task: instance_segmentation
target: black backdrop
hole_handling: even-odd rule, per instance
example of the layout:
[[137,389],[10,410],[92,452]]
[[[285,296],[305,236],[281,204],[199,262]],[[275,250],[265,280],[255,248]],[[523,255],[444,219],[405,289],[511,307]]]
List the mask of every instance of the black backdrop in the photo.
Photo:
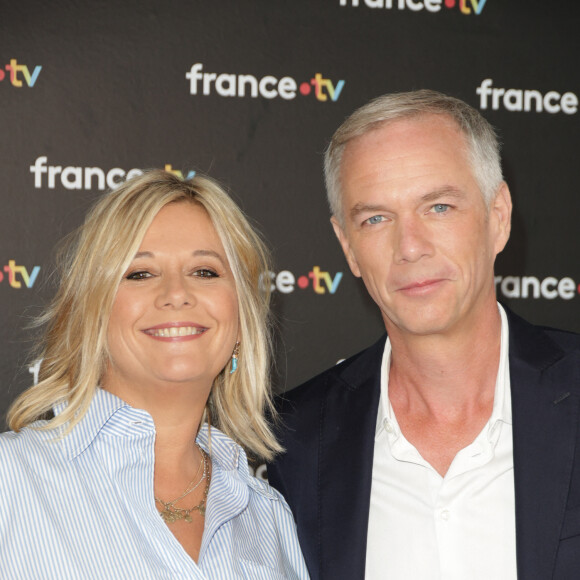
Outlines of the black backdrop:
[[579,289],[580,275],[578,163],[579,141],[578,109],[580,44],[573,1],[521,0],[201,0],[51,0],[0,0],[0,188],[2,218],[0,222],[0,415],[19,391],[32,382],[27,351],[36,332],[26,327],[46,303],[58,281],[52,275],[55,242],[79,224],[88,206],[104,187],[98,177],[113,184],[134,168],[167,167],[184,172],[203,170],[223,182],[264,233],[275,254],[275,310],[278,320],[276,389],[287,389],[373,342],[383,330],[379,314],[347,267],[329,224],[321,170],[322,152],[333,131],[351,111],[380,93],[430,87],[459,97],[480,109],[501,134],[505,174],[516,202],[512,239],[497,263],[499,296],[517,312],[538,323],[580,331]]

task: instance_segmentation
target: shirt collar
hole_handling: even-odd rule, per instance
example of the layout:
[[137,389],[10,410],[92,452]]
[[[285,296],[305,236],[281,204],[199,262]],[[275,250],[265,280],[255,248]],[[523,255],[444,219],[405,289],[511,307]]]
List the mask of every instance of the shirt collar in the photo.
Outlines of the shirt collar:
[[[84,417],[75,425],[71,431],[62,441],[70,460],[74,459],[88,448],[103,429],[107,427],[113,432],[121,435],[127,433],[127,429],[121,429],[119,411],[123,412],[123,423],[134,425],[136,430],[140,431],[151,428],[152,421],[148,413],[142,410],[134,409],[122,400],[109,392],[97,387],[92,400]],[[68,404],[64,402],[54,406],[53,411],[56,417],[62,413]],[[59,427],[59,437],[63,433],[66,427]],[[117,420],[111,420],[117,416]]]
[[197,437],[197,443],[211,456],[212,462],[217,462],[224,471],[234,471],[247,466],[247,459],[244,450],[218,429],[215,427],[209,427],[207,423],[203,423]]
[[[104,428],[118,435],[130,435],[134,432],[133,428],[129,429],[126,427],[138,427],[144,424],[149,427],[153,426],[153,421],[149,413],[143,410],[135,409],[118,397],[98,386],[84,418],[76,424],[65,439],[70,459],[80,455],[96,438]],[[217,461],[223,470],[230,471],[247,468],[247,460],[245,452],[237,444],[215,427],[209,428],[205,422],[198,433],[197,441],[206,452],[211,455],[212,461]],[[64,402],[54,406],[53,411],[56,417],[65,410],[68,403]],[[61,433],[66,429],[62,426]]]
[[261,495],[271,499],[277,500],[278,498],[275,493],[266,483],[252,476],[249,469],[247,456],[243,448],[236,443],[221,431],[215,427],[209,427],[207,423],[203,423],[197,437],[197,443],[209,454],[214,465],[234,478],[238,478],[245,484]]
[[[103,431],[119,437],[129,437],[141,434],[155,432],[153,420],[148,412],[132,407],[118,397],[97,386],[93,398],[85,415],[62,440],[68,459],[73,460],[85,451]],[[239,445],[215,427],[209,428],[205,422],[197,435],[197,442],[210,456],[212,460],[222,470],[238,477],[247,485],[262,495],[274,499],[278,498],[265,483],[253,477],[250,473],[246,453]],[[63,412],[68,403],[61,403],[54,406],[53,411],[56,416]],[[60,427],[59,436],[63,433],[65,427]]]
[[376,431],[374,436],[377,436],[389,426],[391,431],[396,429],[397,435],[399,430],[393,410],[388,397],[388,389],[389,375],[391,356],[391,346],[390,339],[388,336],[385,344],[380,371],[381,375],[380,381],[381,389],[380,402],[378,410]]
[[[498,303],[501,322],[500,357],[494,395],[494,402],[491,415],[488,424],[490,433],[494,432],[496,424],[500,421],[512,425],[511,394],[509,368],[509,328],[506,314],[504,308]],[[377,420],[376,436],[386,429],[396,439],[401,432],[388,396],[388,384],[392,347],[388,337],[384,349],[381,367],[381,394]]]
[[498,302],[498,307],[501,320],[501,333],[500,356],[492,414],[490,420],[490,426],[494,426],[498,420],[510,425],[512,424],[511,393],[511,388],[509,368],[509,327],[506,314],[504,309]]

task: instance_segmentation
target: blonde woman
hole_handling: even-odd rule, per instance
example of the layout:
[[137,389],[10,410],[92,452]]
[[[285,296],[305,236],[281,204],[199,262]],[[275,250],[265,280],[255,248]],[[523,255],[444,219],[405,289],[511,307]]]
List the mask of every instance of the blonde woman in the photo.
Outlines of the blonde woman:
[[237,206],[213,180],[198,176],[186,182],[167,172],[153,169],[104,196],[89,214],[69,254],[58,293],[42,320],[46,329],[40,352],[42,360],[39,383],[21,394],[8,413],[10,432],[0,435],[0,570],[3,578],[73,578],[262,579],[308,577],[289,510],[281,495],[248,472],[246,453],[268,460],[280,449],[263,414],[271,409],[269,382],[268,298],[260,288],[260,274],[267,268],[266,249]]

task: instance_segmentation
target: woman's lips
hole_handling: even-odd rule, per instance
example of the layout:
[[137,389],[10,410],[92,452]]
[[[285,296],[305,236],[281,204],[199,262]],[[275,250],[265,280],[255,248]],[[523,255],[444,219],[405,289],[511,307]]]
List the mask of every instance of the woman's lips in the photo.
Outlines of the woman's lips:
[[143,330],[143,333],[155,339],[167,341],[192,340],[198,337],[207,331],[207,327],[204,327],[195,323],[185,322],[183,323],[169,323],[157,325]]

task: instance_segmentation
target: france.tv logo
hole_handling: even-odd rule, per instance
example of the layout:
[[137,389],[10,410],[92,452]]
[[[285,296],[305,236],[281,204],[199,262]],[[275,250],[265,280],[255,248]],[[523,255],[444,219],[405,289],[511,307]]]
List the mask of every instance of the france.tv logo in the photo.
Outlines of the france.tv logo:
[[283,294],[288,294],[294,292],[296,288],[304,290],[310,287],[317,294],[335,294],[343,277],[343,272],[337,272],[333,277],[328,271],[324,271],[318,266],[313,266],[311,270],[306,274],[297,276],[292,272],[287,270],[283,270],[277,273],[269,270],[262,273],[260,277],[260,286],[264,291],[269,288],[270,292],[278,291]]
[[345,80],[339,80],[335,82],[319,73],[315,73],[310,79],[300,83],[290,76],[284,76],[280,78],[270,75],[259,78],[251,74],[244,74],[203,72],[203,63],[194,63],[185,75],[186,79],[189,80],[189,91],[191,95],[211,95],[213,91],[222,97],[247,97],[256,98],[261,97],[267,99],[281,98],[285,100],[292,100],[296,98],[298,91],[303,97],[313,93],[316,99],[321,102],[330,101],[334,102],[338,100],[345,84]]
[[340,7],[358,7],[362,4],[368,8],[394,10],[408,10],[413,12],[424,11],[435,13],[440,11],[442,6],[448,9],[454,9],[458,7],[461,13],[467,15],[471,14],[480,15],[487,1],[488,0],[339,0]]
[[42,66],[38,65],[34,67],[32,72],[27,65],[18,64],[17,59],[10,59],[10,62],[4,66],[5,71],[0,67],[0,82],[4,81],[7,76],[14,87],[21,88],[25,82],[29,88],[33,88],[42,69]]
[[466,15],[471,14],[480,15],[485,5],[487,0],[444,0],[444,4],[446,8],[451,9],[455,8],[457,4],[461,13]]
[[23,285],[27,288],[32,288],[36,281],[41,268],[38,266],[34,266],[30,273],[24,265],[17,265],[15,260],[9,259],[7,264],[3,268],[3,272],[0,270],[0,283],[2,283],[6,277],[10,287],[17,289],[21,289]]

